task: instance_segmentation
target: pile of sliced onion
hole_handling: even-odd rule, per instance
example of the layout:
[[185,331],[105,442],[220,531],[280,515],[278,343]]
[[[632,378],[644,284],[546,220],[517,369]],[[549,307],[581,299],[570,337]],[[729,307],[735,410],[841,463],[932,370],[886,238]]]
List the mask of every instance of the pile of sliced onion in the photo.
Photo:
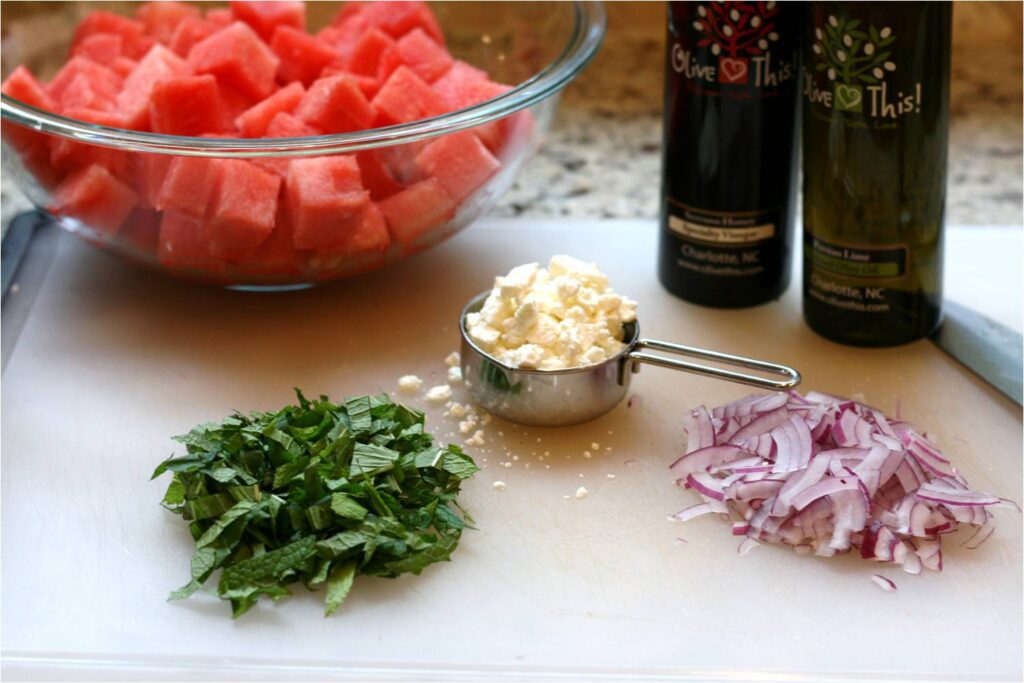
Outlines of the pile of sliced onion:
[[720,513],[732,519],[732,534],[745,537],[738,550],[743,554],[762,542],[785,543],[801,553],[829,556],[858,549],[862,558],[898,564],[908,573],[942,569],[941,537],[957,530],[961,522],[978,528],[962,545],[974,549],[992,534],[990,506],[1007,505],[1021,509],[1006,499],[973,490],[927,435],[918,432],[913,425],[856,401],[814,392],[752,395],[708,411],[703,405],[686,415],[687,452],[670,466],[678,485],[695,490],[704,501],[673,515],[682,522],[706,513]]

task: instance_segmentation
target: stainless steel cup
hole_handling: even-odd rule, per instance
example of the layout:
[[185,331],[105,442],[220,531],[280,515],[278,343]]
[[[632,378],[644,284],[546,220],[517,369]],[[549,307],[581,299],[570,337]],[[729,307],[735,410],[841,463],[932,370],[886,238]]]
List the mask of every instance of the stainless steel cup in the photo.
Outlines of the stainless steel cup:
[[[599,417],[617,405],[628,391],[632,374],[639,372],[641,363],[710,376],[726,380],[774,390],[786,390],[800,383],[800,373],[787,366],[698,348],[641,338],[639,324],[635,322],[624,325],[625,348],[617,355],[597,364],[572,369],[552,370],[523,369],[507,365],[488,355],[473,343],[466,328],[466,315],[480,310],[490,290],[475,296],[465,307],[460,315],[461,349],[461,367],[467,389],[477,402],[490,413],[515,423],[542,426],[562,426],[580,423]],[[723,365],[755,369],[784,379],[773,379],[651,354],[644,350],[655,350],[679,356],[711,360]]]

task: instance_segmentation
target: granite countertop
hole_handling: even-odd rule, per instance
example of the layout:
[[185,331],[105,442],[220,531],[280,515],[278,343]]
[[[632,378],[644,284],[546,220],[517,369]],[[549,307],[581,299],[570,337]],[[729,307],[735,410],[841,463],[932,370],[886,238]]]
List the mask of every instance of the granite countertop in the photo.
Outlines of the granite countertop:
[[[526,164],[516,183],[491,214],[496,216],[598,218],[656,217],[659,208],[662,119],[665,8],[662,2],[608,3],[609,31],[601,51],[585,72],[564,91],[553,128],[537,156]],[[1022,83],[1020,9],[1018,3],[957,3],[955,11],[947,220],[951,224],[1022,224]],[[5,178],[2,184],[3,223],[28,204]]]

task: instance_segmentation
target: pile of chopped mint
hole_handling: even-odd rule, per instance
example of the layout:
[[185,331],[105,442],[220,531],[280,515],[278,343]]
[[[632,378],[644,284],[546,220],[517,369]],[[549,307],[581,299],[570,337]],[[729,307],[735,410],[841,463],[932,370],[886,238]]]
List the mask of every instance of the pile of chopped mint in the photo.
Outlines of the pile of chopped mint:
[[438,447],[424,430],[424,414],[392,402],[387,396],[350,398],[339,406],[323,396],[310,402],[297,390],[298,403],[274,412],[232,415],[218,424],[202,424],[176,439],[186,446],[187,455],[168,459],[157,467],[153,479],[168,471],[174,474],[162,504],[186,520],[195,543],[190,582],[170,595],[170,600],[185,598],[201,588],[215,570],[222,569],[215,594],[230,601],[235,618],[249,610],[263,594],[275,600],[291,595],[288,585],[300,582],[312,589],[326,584],[326,615],[332,614],[345,599],[357,574],[392,577],[408,572],[418,574],[431,563],[448,560],[470,518],[456,501],[461,482],[479,469],[457,446]]

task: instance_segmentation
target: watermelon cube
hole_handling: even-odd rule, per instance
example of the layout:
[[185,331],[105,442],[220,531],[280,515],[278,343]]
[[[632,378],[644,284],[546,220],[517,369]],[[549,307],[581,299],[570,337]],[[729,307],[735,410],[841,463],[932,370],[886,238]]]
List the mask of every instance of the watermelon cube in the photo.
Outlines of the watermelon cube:
[[150,103],[150,116],[151,128],[155,132],[173,135],[196,136],[206,133],[226,131],[231,129],[216,80],[212,75],[178,77],[160,82],[153,87]]
[[292,228],[287,218],[287,214],[281,202],[279,206],[273,230],[264,242],[250,255],[237,265],[236,273],[253,276],[277,276],[296,275],[300,273],[300,266],[292,240]]
[[249,26],[241,22],[236,22],[220,30],[195,45],[188,55],[188,65],[197,74],[209,73],[217,77],[219,82],[257,100],[267,97],[273,90],[275,77],[280,60]]
[[269,1],[257,1],[233,1],[229,3],[234,17],[252,27],[262,39],[269,41],[277,28],[281,26],[286,26],[301,31],[305,31],[305,2]]
[[237,19],[229,8],[215,8],[207,11],[204,18],[214,27],[215,31],[228,27]]
[[183,58],[187,57],[193,46],[215,33],[218,29],[212,22],[196,17],[185,17],[177,26],[168,43],[170,49]]
[[122,225],[118,235],[119,242],[130,246],[134,252],[132,256],[144,255],[149,256],[155,254],[158,248],[160,222],[162,218],[160,213],[151,209],[137,208],[131,212]]
[[274,116],[263,135],[264,138],[276,138],[309,137],[322,134],[320,130],[311,126],[293,115],[286,112],[279,112]]
[[329,45],[338,52],[342,64],[348,63],[356,43],[369,27],[365,23],[360,25],[348,24],[341,26],[328,26],[319,31],[316,35],[317,39]]
[[225,265],[211,254],[205,237],[201,220],[192,216],[169,211],[163,213],[159,230],[157,259],[166,267],[175,270],[196,270],[216,273],[224,270]]
[[115,97],[121,89],[123,82],[122,78],[109,68],[83,56],[74,56],[57,73],[48,86],[49,94],[59,103],[65,91],[77,77],[83,77],[94,91],[106,97],[111,98]]
[[428,84],[405,65],[398,67],[385,82],[373,99],[371,103],[377,113],[377,124],[383,126],[406,123],[438,115],[444,112],[443,104]]
[[[11,72],[0,88],[0,92],[33,107],[49,111],[57,111],[57,103],[26,66],[20,65]],[[46,147],[46,136],[27,127],[4,122],[2,129],[3,137],[16,149],[24,153],[33,149],[44,158],[48,158],[48,151]]]
[[272,232],[278,207],[278,198],[281,182],[280,176],[269,173],[246,161],[235,159],[221,160],[221,168],[204,230],[205,235],[209,241],[211,254],[230,261],[240,260],[257,248]]
[[[163,181],[155,202],[156,208],[167,211],[171,211],[200,218],[205,214],[218,179],[220,160],[206,157],[178,156],[171,159],[165,173]],[[157,165],[161,162],[152,162]]]
[[138,63],[137,61],[126,57],[118,57],[111,63],[110,68],[119,76],[123,79],[126,79],[130,73],[134,70]]
[[60,96],[60,107],[62,112],[74,109],[84,109],[105,110],[113,104],[112,99],[108,93],[97,92],[93,87],[90,79],[83,74],[78,74],[63,91]]
[[318,76],[324,67],[340,59],[338,52],[328,45],[303,31],[289,26],[277,26],[270,42],[271,49],[281,60],[278,72],[279,79],[283,82],[300,82],[308,87]]
[[425,175],[437,178],[448,193],[456,202],[462,202],[480,187],[499,170],[501,164],[487,149],[476,135],[470,131],[462,131],[445,135],[429,143],[417,157],[417,164]]
[[428,83],[436,81],[452,67],[454,60],[443,46],[434,41],[420,28],[416,28],[407,33],[384,52],[379,60],[378,79],[385,80],[400,66],[406,65],[423,80]]
[[490,80],[485,72],[461,60],[455,60],[448,71],[433,83],[432,87],[442,100],[447,110],[454,110],[466,107],[471,96],[469,95],[475,87]]
[[421,168],[416,162],[416,158],[429,142],[422,140],[381,148],[375,151],[379,158],[385,165],[391,176],[402,185],[410,185],[424,179]]
[[138,59],[148,52],[155,42],[152,38],[145,35],[145,28],[142,23],[110,12],[102,11],[92,11],[77,25],[72,40],[72,50],[87,37],[96,34],[116,34],[122,37],[122,49],[125,56],[134,59]]
[[293,230],[293,241],[297,249],[321,249],[336,246],[344,241],[346,233],[352,224],[360,219],[363,211],[370,201],[369,192],[363,189],[359,168],[355,158],[349,155],[296,159],[291,161],[285,182],[285,200]]
[[170,164],[175,157],[165,154],[135,153],[132,157],[136,182],[135,186],[139,196],[139,206],[148,209],[156,208],[157,200],[164,183]]
[[384,32],[376,28],[371,28],[356,43],[346,63],[348,70],[357,74],[376,77],[379,70],[382,55],[395,44],[394,39]]
[[116,178],[105,167],[94,164],[76,172],[63,181],[55,191],[53,196],[54,210],[58,215],[71,216],[77,219],[93,230],[111,236],[116,234],[126,218],[137,205],[137,195],[131,188]]
[[125,80],[123,88],[117,98],[117,107],[125,116],[129,128],[140,130],[148,130],[150,125],[149,110],[150,97],[155,84],[162,81],[188,75],[189,69],[185,61],[163,46],[157,45],[152,48]]
[[72,55],[85,57],[99,64],[107,66],[112,66],[116,59],[123,56],[123,37],[117,34],[105,33],[98,33],[87,36],[73,48]]
[[147,34],[165,45],[169,44],[179,24],[186,18],[198,19],[200,15],[198,8],[184,3],[170,0],[155,2],[147,2],[141,5],[135,12],[135,16],[143,25]]
[[296,117],[326,133],[341,133],[365,129],[371,127],[375,116],[374,110],[353,80],[343,75],[314,81],[295,109]]
[[[131,161],[132,153],[104,146],[87,144],[63,137],[53,136],[48,139],[50,150],[50,163],[55,169],[67,172],[93,165],[102,166],[115,176],[124,179],[130,179]],[[124,128],[124,118],[120,113],[86,108],[67,110],[63,112],[65,116],[97,125],[118,128]]]
[[386,223],[378,206],[371,202],[365,207],[358,220],[353,222],[347,231],[344,241],[333,247],[314,251],[309,256],[308,263],[319,279],[328,279],[342,273],[350,274],[360,270],[364,270],[383,263],[385,254],[391,242]]
[[379,201],[401,190],[403,186],[398,182],[390,171],[377,150],[369,150],[356,153],[357,161],[359,165],[363,186],[369,191],[373,201]]
[[416,239],[431,229],[444,223],[454,216],[456,205],[451,197],[436,178],[428,178],[389,197],[378,204],[387,224],[390,234],[394,240],[408,247],[412,245]]
[[[377,27],[397,39],[417,28],[421,29],[436,42],[444,45],[444,35],[433,13],[426,2],[374,2],[366,3],[353,18],[360,18],[371,26]],[[350,17],[344,21],[351,21]]]
[[271,122],[278,113],[291,113],[302,98],[306,91],[301,83],[291,83],[245,111],[235,119],[235,124],[243,136],[253,138],[261,137],[266,131]]
[[335,64],[331,64],[324,68],[321,72],[318,78],[323,79],[344,75],[354,82],[367,100],[371,100],[379,90],[381,83],[377,78],[354,73],[350,72]]

